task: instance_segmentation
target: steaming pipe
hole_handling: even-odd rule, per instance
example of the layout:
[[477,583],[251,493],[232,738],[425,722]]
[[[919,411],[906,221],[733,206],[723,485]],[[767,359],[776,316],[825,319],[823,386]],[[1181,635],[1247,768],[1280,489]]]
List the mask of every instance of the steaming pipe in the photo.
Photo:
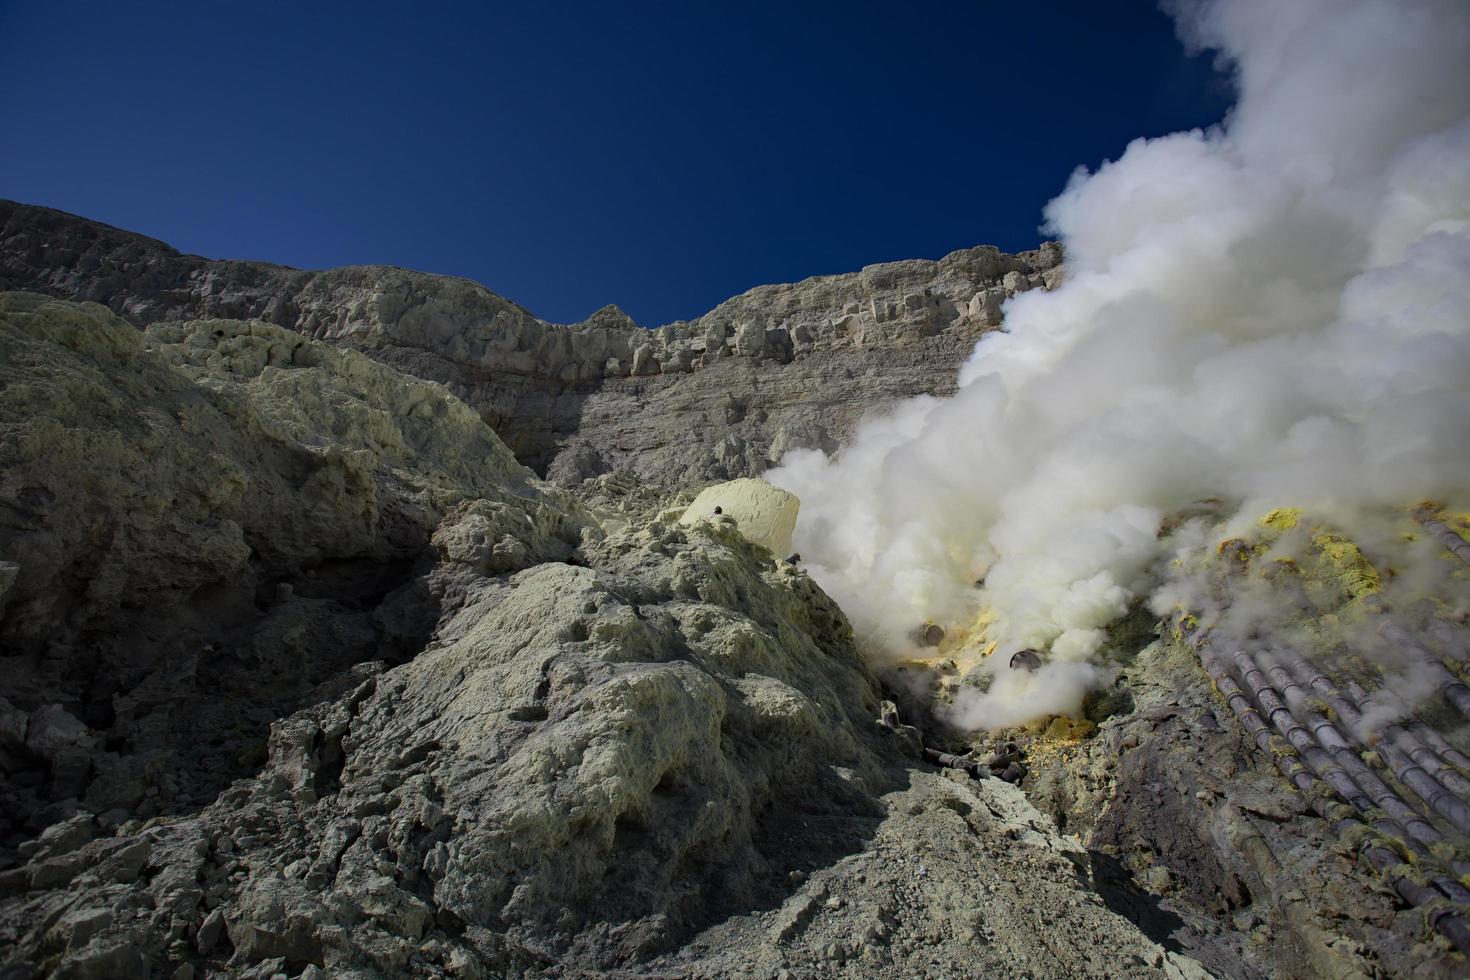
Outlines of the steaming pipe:
[[914,629],[913,639],[919,646],[934,647],[939,646],[944,636],[944,628],[932,623],[923,623]]
[[1385,615],[1379,627],[1379,634],[1423,663],[1433,675],[1440,693],[1466,718],[1470,718],[1470,688],[1453,675],[1439,658],[1415,639],[1408,631]]
[[[1285,659],[1298,680],[1308,684],[1336,712],[1354,741],[1366,748],[1379,748],[1364,737],[1363,706],[1368,700],[1366,692],[1352,680],[1346,682],[1347,694],[1340,692],[1322,672],[1293,654],[1283,654]],[[1383,739],[1427,770],[1452,793],[1460,786],[1470,787],[1470,782],[1440,762],[1427,747],[1408,730],[1399,724],[1390,724],[1383,727]],[[1433,733],[1427,726],[1418,725],[1427,733]],[[1284,673],[1271,676],[1279,682]],[[1458,755],[1447,743],[1443,743],[1451,752]]]
[[[1334,778],[1322,768],[1322,750],[1312,743],[1325,744],[1332,757],[1365,794],[1388,815],[1388,819],[1374,820],[1372,824],[1382,832],[1403,840],[1406,846],[1420,858],[1433,856],[1426,845],[1443,841],[1443,835],[1414,811],[1354,753],[1332,723],[1300,702],[1292,709],[1284,709],[1275,691],[1265,685],[1265,676],[1251,656],[1242,650],[1235,654],[1237,668],[1276,729],[1296,748],[1309,766],[1360,813],[1368,813],[1361,797],[1344,795],[1339,787],[1340,777]],[[1458,902],[1470,902],[1470,890],[1456,880],[1443,875],[1431,875],[1430,880],[1449,898]],[[1313,725],[1311,734],[1296,721],[1294,710],[1311,717]],[[1278,665],[1271,669],[1291,687],[1297,686]]]
[[[1367,786],[1355,786],[1344,780],[1346,768],[1333,759],[1324,758],[1324,751],[1311,735],[1281,703],[1274,690],[1266,686],[1263,674],[1246,652],[1238,651],[1234,657],[1237,671],[1272,725],[1298,753],[1312,771],[1358,811],[1366,813],[1373,804],[1378,804],[1391,818],[1386,821],[1376,821],[1374,825],[1394,836],[1405,837],[1403,823],[1417,831],[1413,836],[1432,842],[1442,839],[1442,835],[1407,806],[1380,780],[1369,779]],[[1373,793],[1368,787],[1383,788],[1381,793]],[[1219,660],[1212,652],[1211,658]]]
[[[1301,763],[1271,750],[1271,727],[1265,723],[1231,676],[1225,662],[1206,647],[1205,637],[1191,640],[1201,658],[1202,664],[1229,706],[1260,749],[1271,758],[1280,772],[1307,801],[1312,808],[1341,836],[1362,825],[1360,820],[1342,812],[1342,804],[1333,805],[1321,794],[1313,791],[1321,783]],[[1371,865],[1409,905],[1418,907],[1437,902],[1439,897],[1434,890],[1392,872],[1401,862],[1396,854],[1366,840],[1359,851]],[[1449,909],[1437,909],[1429,916],[1435,929],[1445,936],[1463,953],[1470,955],[1470,926],[1460,915]]]
[[[1466,718],[1470,718],[1470,688],[1451,673],[1442,660],[1416,640],[1410,633],[1391,618],[1386,607],[1377,597],[1367,597],[1364,602],[1365,608],[1381,617],[1378,631],[1383,637],[1423,663],[1434,676],[1439,692],[1448,701]],[[1315,608],[1308,600],[1305,604],[1308,608]]]
[[[1363,719],[1359,706],[1364,700],[1361,689],[1349,682],[1349,686],[1357,689],[1352,696],[1356,701],[1351,701],[1334,687],[1323,673],[1297,655],[1283,651],[1283,656],[1299,679],[1306,676],[1312,688],[1327,701],[1360,745],[1367,745],[1358,733],[1363,732]],[[1442,834],[1412,811],[1407,811],[1407,817],[1402,817],[1401,808],[1407,809],[1397,794],[1378,778],[1348,746],[1344,746],[1344,751],[1332,753],[1346,764],[1351,760],[1365,771],[1368,779],[1382,787],[1388,798],[1374,800],[1385,812],[1398,817],[1400,823],[1413,832],[1414,838],[1404,840],[1416,854],[1424,855],[1424,846],[1446,839]],[[1435,882],[1446,895],[1458,902],[1466,901],[1461,894],[1467,891],[1459,882],[1447,882],[1436,877]],[[1277,683],[1299,687],[1279,664],[1268,670]],[[1470,873],[1470,862],[1453,860],[1447,862],[1456,875]],[[1389,758],[1389,766],[1401,783],[1406,786],[1395,763],[1395,756],[1402,763],[1401,755],[1397,752]],[[1306,706],[1303,698],[1300,709],[1317,717],[1323,717]],[[1384,738],[1392,738],[1387,729]],[[1388,729],[1397,729],[1402,732],[1397,726],[1388,726]],[[1363,779],[1357,781],[1367,789]],[[1293,697],[1288,692],[1288,703]]]
[[1407,787],[1463,834],[1470,835],[1470,807],[1433,778],[1429,773],[1387,740],[1378,747],[1399,782]]
[[1036,650],[1027,648],[1019,651],[1012,656],[1009,662],[1009,667],[1014,670],[1021,670],[1031,673],[1037,672],[1043,664],[1041,658]]
[[1466,564],[1470,566],[1470,544],[1453,529],[1438,519],[1424,515],[1416,517],[1419,523],[1436,536],[1452,554]]
[[1438,757],[1462,773],[1470,773],[1470,758],[1465,755],[1451,745],[1436,731],[1423,722],[1416,719],[1406,726],[1406,730],[1416,733]]
[[[1231,676],[1224,660],[1207,648],[1207,638],[1203,634],[1190,638],[1206,671],[1215,682],[1217,689],[1260,749],[1270,756],[1278,769],[1309,804],[1341,836],[1364,824],[1349,813],[1342,813],[1341,804],[1333,808],[1316,789],[1323,784],[1304,765],[1276,752],[1271,745],[1271,731]],[[1377,872],[1384,876],[1399,895],[1415,907],[1439,900],[1432,890],[1392,873],[1399,860],[1391,851],[1365,841],[1360,850]],[[1470,938],[1470,924],[1447,910],[1441,910],[1432,921],[1435,927],[1465,953]],[[1445,895],[1455,901],[1463,901],[1464,885],[1436,874],[1435,883]],[[1386,830],[1394,826],[1392,822],[1379,820],[1371,825]],[[1411,849],[1419,853],[1422,845]]]
[[[1377,748],[1398,781],[1412,791],[1461,832],[1470,835],[1470,806],[1451,787],[1451,782],[1462,786],[1466,780],[1446,767],[1412,738],[1388,736],[1386,732]],[[1421,763],[1407,745],[1419,748],[1421,758],[1427,754],[1427,765]]]
[[1373,802],[1353,780],[1342,766],[1337,763],[1295,719],[1266,680],[1264,674],[1245,651],[1237,651],[1233,658],[1241,680],[1252,695],[1261,712],[1271,725],[1295,749],[1306,764],[1318,777],[1330,785],[1337,795],[1360,812],[1365,812],[1373,807]]
[[[1361,688],[1357,688],[1354,702],[1341,693],[1323,673],[1295,654],[1283,653],[1284,658],[1297,678],[1302,680],[1327,701],[1359,744],[1367,746],[1362,736]],[[1374,799],[1383,810],[1401,823],[1414,839],[1428,845],[1444,840],[1444,836],[1404,803],[1400,797],[1368,771],[1386,791],[1386,797]],[[1434,792],[1421,776],[1412,776],[1406,771],[1409,767],[1404,752],[1395,747],[1389,748],[1388,735],[1376,748],[1397,780],[1434,807],[1430,797],[1421,792],[1420,788]],[[1470,873],[1470,863],[1452,859],[1449,864],[1456,874]],[[1349,753],[1361,764],[1361,760],[1350,752],[1339,757],[1345,759]],[[1436,792],[1446,792],[1441,786]]]
[[1282,691],[1293,713],[1297,713],[1316,739],[1368,796],[1403,832],[1394,836],[1402,836],[1409,845],[1422,853],[1424,847],[1444,840],[1443,835],[1402,800],[1353,750],[1330,720],[1306,705],[1304,696],[1293,696],[1292,689],[1302,690],[1280,663],[1272,663],[1265,670]]
[[[1346,683],[1351,699],[1339,691],[1325,674],[1296,655],[1283,652],[1283,657],[1296,677],[1327,701],[1359,744],[1373,748],[1361,735],[1363,706],[1369,700],[1366,692],[1352,681]],[[1395,724],[1383,727],[1385,736],[1402,731],[1406,738],[1418,737],[1430,746],[1447,762],[1470,773],[1470,759],[1458,751],[1426,724],[1417,721],[1408,727]],[[1425,760],[1416,756],[1422,765]]]
[[[1322,784],[1304,765],[1274,751],[1271,746],[1272,730],[1263,720],[1231,676],[1225,662],[1202,647],[1198,647],[1205,668],[1237,717],[1261,750],[1272,758],[1278,769],[1318,814],[1342,837],[1363,823],[1355,817],[1342,813],[1340,803],[1336,807],[1315,789]],[[1386,878],[1393,889],[1407,902],[1415,907],[1438,901],[1439,897],[1433,890],[1391,872],[1401,862],[1397,855],[1383,847],[1365,842],[1359,850],[1374,869]],[[1470,954],[1470,925],[1450,910],[1441,910],[1432,924],[1463,952]]]
[[[1411,708],[1405,704],[1404,716],[1410,719],[1408,722],[1385,727],[1386,732],[1397,728],[1411,736],[1421,740],[1437,757],[1454,768],[1446,771],[1458,773],[1470,773],[1470,759],[1449,743],[1436,731],[1426,723],[1414,716]],[[1368,699],[1366,693],[1355,682],[1349,681],[1346,685],[1352,694],[1365,704]],[[1470,796],[1470,780],[1461,780],[1467,784],[1467,789],[1460,792]],[[1446,783],[1452,789],[1458,788]],[[1419,759],[1422,765],[1424,759]]]
[[[1420,721],[1409,726],[1398,723],[1386,724],[1383,729],[1384,737],[1392,739],[1394,745],[1415,762],[1425,768],[1439,782],[1462,799],[1470,795],[1470,780],[1450,766],[1457,764],[1456,758],[1470,765],[1470,760],[1456,750],[1431,728]],[[1371,699],[1356,682],[1348,680],[1345,684],[1351,696],[1360,704],[1367,704]],[[1407,717],[1412,709],[1396,696],[1392,701]]]

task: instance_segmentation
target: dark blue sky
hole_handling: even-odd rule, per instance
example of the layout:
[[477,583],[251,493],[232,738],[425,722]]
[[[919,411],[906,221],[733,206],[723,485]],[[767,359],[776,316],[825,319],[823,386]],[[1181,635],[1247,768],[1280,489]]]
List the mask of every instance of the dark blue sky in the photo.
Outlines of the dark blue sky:
[[0,196],[60,208],[160,238],[187,252],[311,267],[377,262],[471,277],[553,321],[574,321],[613,301],[647,326],[694,316],[746,288],[988,242],[1013,251],[1037,245],[1040,210],[1076,166],[1117,156],[1131,138],[1215,123],[1229,107],[1231,92],[1206,56],[1188,58],[1151,2],[806,2],[392,3],[56,2],[0,0],[0,95],[5,123],[0,155]]

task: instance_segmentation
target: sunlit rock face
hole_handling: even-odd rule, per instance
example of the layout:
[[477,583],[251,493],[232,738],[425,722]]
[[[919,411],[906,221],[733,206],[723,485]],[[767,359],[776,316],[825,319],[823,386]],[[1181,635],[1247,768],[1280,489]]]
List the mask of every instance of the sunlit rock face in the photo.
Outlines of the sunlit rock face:
[[1061,280],[1061,251],[1054,245],[1013,256],[982,245],[938,259],[879,264],[857,272],[753,289],[690,321],[645,330],[612,305],[574,326],[555,325],[467,280],[375,265],[311,272],[256,262],[218,261],[180,254],[161,242],[48,209],[0,201],[0,287],[100,302],[139,327],[162,321],[207,318],[261,319],[368,355],[412,375],[442,382],[483,417],[524,463],[566,485],[625,467],[656,483],[686,487],[761,473],[790,448],[836,448],[867,410],[913,395],[952,392],[956,372],[980,335],[999,326],[1001,301],[1021,290],[1048,288]]

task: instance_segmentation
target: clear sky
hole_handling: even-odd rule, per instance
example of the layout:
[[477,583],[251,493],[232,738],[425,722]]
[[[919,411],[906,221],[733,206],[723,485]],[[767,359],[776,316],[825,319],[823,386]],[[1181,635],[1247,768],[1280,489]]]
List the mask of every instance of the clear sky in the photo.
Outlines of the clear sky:
[[374,262],[471,277],[553,321],[574,322],[611,301],[648,326],[695,316],[745,288],[990,242],[1011,251],[1037,245],[1041,208],[1075,168],[1118,156],[1131,138],[1219,122],[1232,96],[1208,54],[1190,57],[1174,38],[1170,21],[1146,0],[1025,3],[961,0],[942,2],[520,2],[445,3],[0,0],[0,196],[55,207],[160,238],[185,251],[223,258],[259,258],[307,268]]

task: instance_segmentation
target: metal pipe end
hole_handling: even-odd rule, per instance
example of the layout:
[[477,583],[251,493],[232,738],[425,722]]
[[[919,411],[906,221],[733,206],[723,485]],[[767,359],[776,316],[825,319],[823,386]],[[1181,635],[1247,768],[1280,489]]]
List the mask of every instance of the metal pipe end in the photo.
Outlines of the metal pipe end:
[[1008,663],[1012,670],[1023,670],[1029,673],[1033,673],[1041,667],[1043,662],[1038,651],[1029,648],[1015,652]]
[[920,646],[933,647],[939,646],[945,635],[944,628],[932,623],[925,623],[916,628],[914,636],[915,640]]

